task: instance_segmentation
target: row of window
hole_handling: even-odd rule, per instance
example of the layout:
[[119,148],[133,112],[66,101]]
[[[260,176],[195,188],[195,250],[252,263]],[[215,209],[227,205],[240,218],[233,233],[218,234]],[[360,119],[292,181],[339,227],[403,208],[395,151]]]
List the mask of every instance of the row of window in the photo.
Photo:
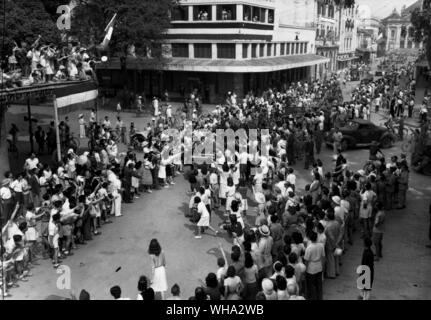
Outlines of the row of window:
[[[237,21],[237,6],[226,4],[224,5],[216,5],[216,17],[213,17],[212,6],[210,5],[197,5],[193,6],[193,21],[211,21],[215,20],[220,21]],[[244,5],[243,8],[243,21],[267,23],[274,23],[274,9],[267,9],[259,7]],[[189,21],[189,6],[176,6],[171,13],[171,19],[174,21]]]
[[348,51],[352,49],[352,39],[350,38],[345,38],[344,41],[344,47],[346,51]]
[[[246,43],[242,44],[242,55],[243,59],[266,57],[271,57],[291,55],[302,54],[307,54],[308,50],[308,43],[304,42],[290,42],[288,43],[282,43],[278,44],[270,43],[265,44],[251,43],[253,44]],[[194,43],[193,48],[194,58],[205,59],[236,59],[236,44],[230,43],[222,43],[216,44],[217,48],[217,57],[212,57],[212,44],[208,43]],[[180,58],[189,58],[189,44],[185,43],[174,43],[172,46],[172,56]],[[279,45],[280,51],[276,52]]]
[[326,5],[322,3],[319,2],[317,5],[318,15],[320,15],[324,17],[332,18],[332,20],[335,16],[335,8],[332,4],[330,5]]
[[330,37],[334,37],[337,35],[337,31],[338,31],[336,27],[334,29],[334,26],[326,26],[326,30],[324,25],[317,25],[316,32],[316,39],[319,39],[327,37],[330,38]]

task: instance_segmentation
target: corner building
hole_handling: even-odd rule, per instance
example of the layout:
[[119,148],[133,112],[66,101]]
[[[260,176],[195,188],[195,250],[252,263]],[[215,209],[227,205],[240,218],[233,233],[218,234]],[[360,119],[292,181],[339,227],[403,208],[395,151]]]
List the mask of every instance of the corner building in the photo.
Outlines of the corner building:
[[[221,103],[228,91],[234,91],[240,98],[252,90],[257,93],[272,87],[281,88],[285,85],[295,81],[316,79],[316,66],[329,62],[328,58],[316,55],[314,14],[315,0],[181,0],[179,6],[171,14],[171,24],[161,45],[163,58],[161,63],[151,63],[151,59],[127,58],[127,71],[133,80],[131,87],[135,92],[144,92],[149,96],[160,95],[166,88],[172,98],[179,99],[193,90],[198,90],[205,103]],[[122,86],[114,83],[115,73],[122,69],[119,60],[112,59],[109,63],[98,67],[102,80],[102,85]]]

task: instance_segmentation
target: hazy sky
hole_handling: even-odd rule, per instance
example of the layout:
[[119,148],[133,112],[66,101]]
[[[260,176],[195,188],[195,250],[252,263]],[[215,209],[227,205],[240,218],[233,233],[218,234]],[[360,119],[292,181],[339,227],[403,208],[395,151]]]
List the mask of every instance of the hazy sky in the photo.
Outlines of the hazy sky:
[[395,6],[399,12],[403,5],[409,6],[418,0],[356,0],[356,3],[360,5],[361,7],[365,5],[369,7],[372,15],[378,18],[383,18],[389,15],[393,10]]

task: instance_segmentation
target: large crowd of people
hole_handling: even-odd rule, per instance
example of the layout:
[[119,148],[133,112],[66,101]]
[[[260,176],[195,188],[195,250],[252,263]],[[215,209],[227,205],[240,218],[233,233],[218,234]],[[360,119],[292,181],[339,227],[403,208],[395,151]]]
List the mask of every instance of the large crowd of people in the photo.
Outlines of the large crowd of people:
[[[294,83],[281,90],[271,89],[258,96],[250,92],[242,101],[231,91],[225,102],[209,114],[199,113],[199,101],[192,95],[175,115],[153,103],[155,114],[138,145],[133,144],[134,124],[130,124],[128,152],[121,153],[111,135],[112,126],[109,117],[97,123],[93,112],[87,125],[80,116],[81,136],[91,134],[95,142],[90,150],[79,154],[77,150],[69,149],[55,166],[41,163],[34,153],[26,161],[22,173],[6,173],[0,191],[4,249],[2,270],[5,276],[2,288],[5,295],[21,281],[27,281],[38,258],[51,259],[55,269],[78,248],[98,235],[102,226],[125,214],[121,204],[137,201],[144,191],[148,193],[175,185],[175,178],[182,171],[190,185],[190,210],[185,214],[196,227],[195,239],[200,240],[209,228],[213,233],[227,232],[233,240],[228,258],[220,243],[221,258],[217,260],[217,269],[207,275],[204,283],[196,289],[190,300],[282,300],[323,299],[323,280],[338,278],[343,255],[353,244],[353,234],[358,229],[364,242],[363,264],[374,270],[374,261],[383,258],[382,243],[385,230],[385,211],[405,208],[409,179],[409,165],[405,156],[386,158],[376,144],[370,148],[370,159],[360,171],[351,171],[347,157],[340,148],[341,132],[334,130],[334,166],[324,166],[319,157],[325,134],[354,118],[369,118],[372,104],[384,105],[382,96],[407,101],[396,87],[399,78],[389,76],[369,84],[364,84],[354,91],[351,102],[343,102],[339,80],[334,76],[327,80]],[[193,130],[248,129],[268,128],[271,136],[268,156],[252,154],[241,149],[237,140],[234,154],[224,147],[204,163],[185,166],[184,152],[176,153],[168,147],[173,138],[164,130],[176,127],[181,137],[186,137],[186,122],[193,124]],[[158,241],[153,238],[148,249],[152,264],[151,278],[143,276],[138,281],[138,299],[151,300],[158,297],[164,300],[168,290],[165,267],[166,259]],[[295,167],[301,160],[310,172],[310,182],[302,191],[297,185]],[[125,299],[118,285],[109,291],[115,299]],[[179,284],[171,288],[172,300],[181,299]],[[211,218],[220,213],[224,220],[218,229]],[[361,299],[369,299],[371,287],[361,292]],[[208,136],[194,142],[194,149],[205,143]],[[83,291],[78,299],[90,299],[89,292]],[[119,118],[116,127],[125,128]],[[259,146],[259,140],[248,142]],[[173,121],[177,115],[183,121]]]
[[53,44],[44,42],[43,36],[39,36],[31,45],[24,41],[18,45],[17,42],[7,58],[7,66],[3,66],[4,70],[0,68],[1,80],[1,86],[6,89],[29,86],[34,84],[49,83],[70,80],[86,80],[94,78],[94,59],[90,58],[94,55],[89,51],[93,50],[85,47],[81,47],[78,42],[70,42],[62,47]]

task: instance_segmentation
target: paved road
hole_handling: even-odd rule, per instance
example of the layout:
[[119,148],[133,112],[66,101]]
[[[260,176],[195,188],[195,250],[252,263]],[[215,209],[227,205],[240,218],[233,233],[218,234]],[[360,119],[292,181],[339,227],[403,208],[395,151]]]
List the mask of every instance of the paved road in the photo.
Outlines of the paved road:
[[[180,176],[175,187],[143,196],[133,204],[124,205],[125,215],[102,229],[103,234],[75,252],[74,256],[64,261],[72,270],[72,287],[77,291],[85,287],[96,299],[109,299],[109,289],[112,285],[119,284],[127,296],[135,297],[137,279],[142,274],[150,275],[150,261],[146,252],[149,241],[153,238],[158,238],[165,250],[168,264],[167,270],[169,285],[179,284],[185,296],[191,295],[194,289],[207,273],[216,271],[216,260],[220,255],[217,249],[217,243],[221,241],[226,251],[230,252],[231,242],[227,237],[207,235],[201,240],[194,240],[194,226],[183,217],[189,201],[186,192],[189,185]],[[431,200],[431,189],[430,178],[412,173],[408,201],[408,209],[390,212],[387,220],[387,232],[384,239],[384,259],[376,264],[375,289],[372,296],[377,299],[431,299],[431,250],[425,248],[428,218],[427,207]],[[341,275],[338,279],[325,281],[324,286],[324,299],[355,299],[357,294],[355,287],[355,270],[360,261],[362,247],[358,238],[344,257]],[[21,287],[12,291],[14,299],[43,299],[52,294],[63,296],[67,296],[67,292],[56,289],[57,274],[48,261],[43,261],[33,270],[34,275],[28,283],[21,283]],[[354,150],[346,153],[353,170],[361,168],[368,155],[367,150]],[[302,189],[309,180],[309,174],[298,166],[299,185]],[[331,152],[326,148],[321,156],[326,168],[332,167]],[[398,147],[386,151],[388,155],[400,153]],[[214,216],[213,225],[221,224],[220,216]],[[255,215],[254,210],[250,210],[250,215]],[[120,272],[114,272],[120,267]]]
[[[150,275],[150,262],[146,251],[151,238],[158,238],[166,254],[168,282],[170,286],[177,282],[180,286],[184,297],[190,296],[208,272],[215,272],[217,258],[221,256],[217,249],[219,240],[227,252],[230,252],[231,240],[224,236],[205,235],[202,240],[194,240],[194,227],[183,215],[188,206],[189,197],[185,194],[189,185],[182,177],[178,177],[174,187],[143,196],[133,204],[124,205],[125,215],[101,230],[103,234],[76,251],[74,255],[63,262],[71,268],[72,288],[78,293],[82,288],[88,289],[94,299],[110,299],[109,288],[117,284],[121,286],[125,295],[134,298],[137,292],[136,287],[139,275]],[[375,282],[372,299],[431,299],[431,250],[425,247],[428,228],[428,206],[431,201],[431,179],[412,172],[410,180],[411,187],[408,193],[408,209],[388,212],[387,231],[384,237],[383,259],[376,263]],[[327,280],[324,284],[324,299],[356,299],[357,294],[355,269],[360,263],[362,248],[361,240],[356,239],[354,246],[350,248],[343,258],[343,264],[340,277],[335,280]],[[44,299],[51,295],[68,296],[68,291],[56,289],[58,275],[48,260],[43,262],[33,270],[34,275],[28,283],[21,283],[20,288],[12,290],[13,299]],[[368,150],[353,150],[346,153],[351,169],[359,170],[368,157]],[[310,173],[302,170],[302,164],[296,167],[300,189],[310,181]],[[326,168],[333,168],[331,151],[325,148],[320,156]],[[394,148],[385,151],[387,156],[400,153],[399,143]],[[213,225],[219,225],[222,220],[222,215],[213,216]],[[124,116],[126,123],[135,117],[130,114]],[[145,126],[147,119],[139,121],[135,119],[141,126]],[[256,210],[250,210],[250,214],[252,221]]]

